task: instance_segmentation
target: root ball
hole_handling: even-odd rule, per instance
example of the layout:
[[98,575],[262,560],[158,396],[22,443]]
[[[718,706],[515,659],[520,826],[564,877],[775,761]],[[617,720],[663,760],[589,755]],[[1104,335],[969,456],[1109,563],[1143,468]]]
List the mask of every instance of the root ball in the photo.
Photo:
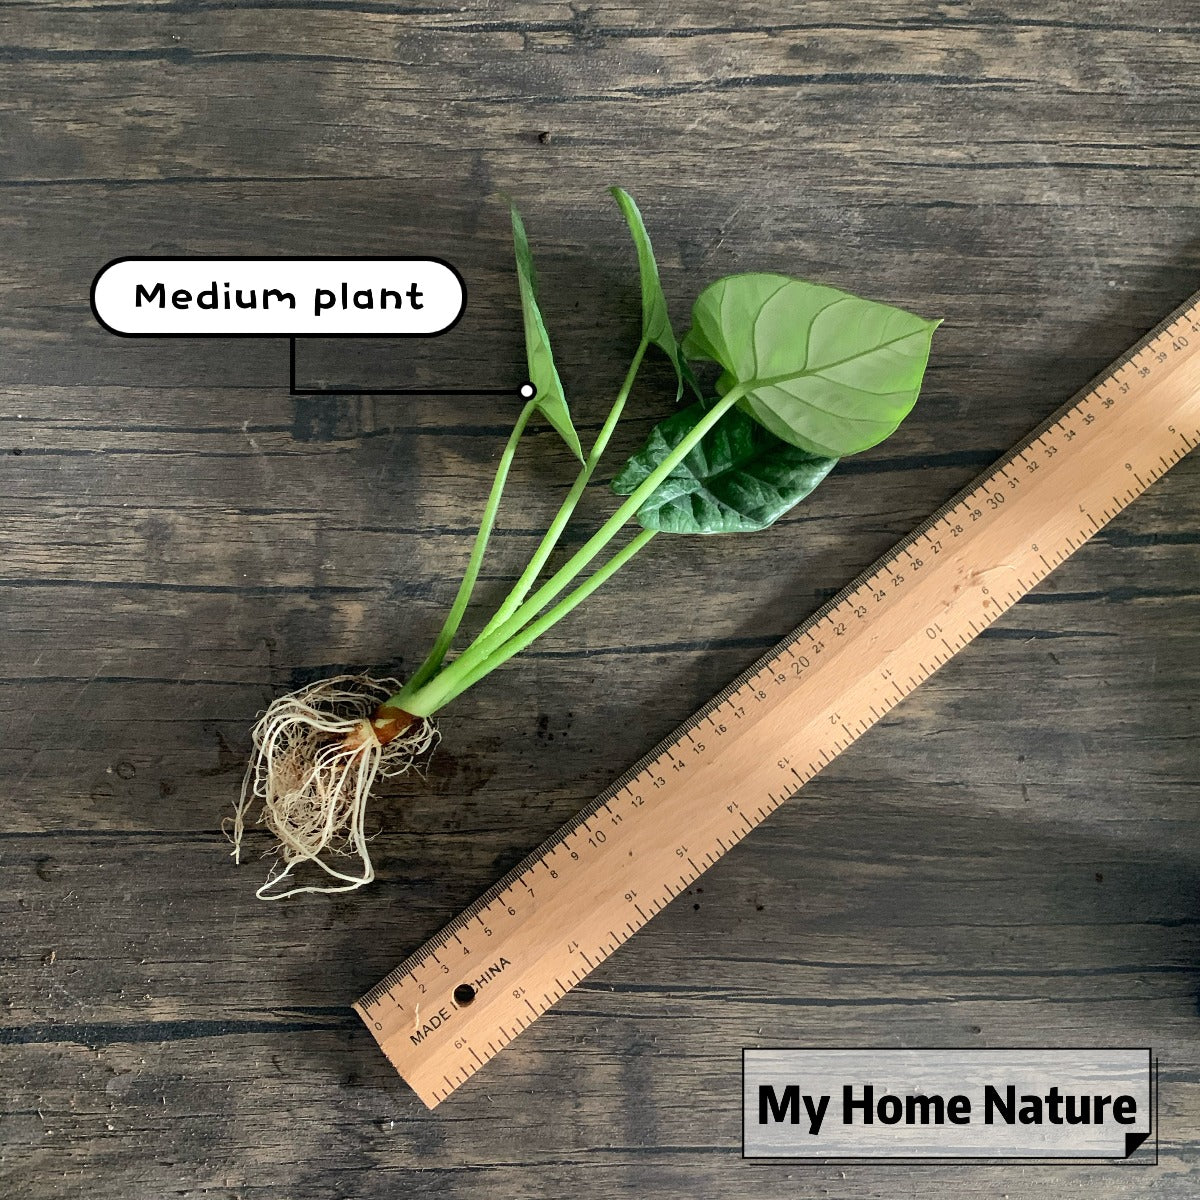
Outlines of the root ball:
[[[235,861],[240,862],[245,825],[252,808],[261,806],[254,819],[274,836],[277,860],[257,894],[261,899],[279,899],[305,892],[344,892],[363,886],[374,878],[365,829],[365,810],[376,776],[391,777],[424,768],[441,735],[429,719],[412,716],[408,725],[398,732],[396,710],[383,705],[400,687],[398,680],[345,674],[309,685],[273,701],[252,732],[254,751],[232,819],[226,823]],[[326,884],[297,883],[294,872],[304,864],[313,864],[331,878]],[[375,728],[381,708],[386,712],[387,735],[382,741]]]

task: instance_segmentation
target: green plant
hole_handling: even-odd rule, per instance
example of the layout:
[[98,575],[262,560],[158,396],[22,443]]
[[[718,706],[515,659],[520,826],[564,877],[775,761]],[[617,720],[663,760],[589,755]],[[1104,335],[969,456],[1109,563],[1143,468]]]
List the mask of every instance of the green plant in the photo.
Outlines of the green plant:
[[[868,449],[893,433],[917,399],[937,321],[799,279],[764,273],[730,275],[707,286],[694,304],[691,329],[680,344],[673,332],[649,236],[634,200],[621,189],[612,189],[638,250],[642,308],[641,338],[600,432],[586,455],[575,429],[539,306],[533,262],[521,217],[513,208],[512,223],[531,392],[504,448],[462,582],[432,649],[407,683],[342,675],[275,700],[254,729],[255,750],[233,820],[232,836],[238,856],[249,806],[260,800],[263,824],[277,837],[280,863],[258,894],[273,899],[303,891],[347,891],[374,878],[364,830],[365,804],[376,776],[402,773],[423,761],[439,739],[431,717],[559,622],[660,533],[711,534],[763,530],[809,494],[842,457]],[[524,570],[480,632],[454,658],[447,659],[472,596],[517,449],[530,422],[539,416],[547,420],[581,463],[578,474]],[[587,541],[543,581],[545,570],[618,425],[646,354],[652,346],[664,352],[675,370],[677,403],[688,387],[698,399],[664,419],[612,482],[622,502]],[[279,887],[306,861],[326,871],[332,882]],[[703,359],[720,367],[714,395],[705,396],[689,364]],[[641,529],[618,543],[633,522]]]

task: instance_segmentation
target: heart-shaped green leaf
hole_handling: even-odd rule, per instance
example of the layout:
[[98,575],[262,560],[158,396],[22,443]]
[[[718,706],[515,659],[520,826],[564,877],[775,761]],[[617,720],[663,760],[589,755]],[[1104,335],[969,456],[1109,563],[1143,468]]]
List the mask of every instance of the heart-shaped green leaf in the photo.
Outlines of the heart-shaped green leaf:
[[651,242],[639,209],[632,197],[620,187],[613,187],[611,191],[626,220],[635,245],[638,259],[642,302],[642,333],[644,338],[664,351],[673,365],[677,378],[676,403],[682,395],[686,373],[689,382],[696,386],[683,359],[670,319]]
[[888,437],[911,410],[916,400],[928,358],[932,333],[938,324],[898,308],[853,296],[840,290],[777,274],[740,274],[719,279],[700,294],[693,309],[693,326],[682,343],[686,357],[710,359],[725,368],[717,386],[722,395],[738,384],[748,389],[738,404],[781,439],[822,456],[840,457],[867,449]]
[[563,387],[554,360],[549,339],[537,300],[536,274],[527,237],[521,217],[514,205],[511,211],[515,255],[521,298],[529,380],[536,389],[537,407],[563,439],[579,460],[583,461],[582,448],[571,418]]
[[[811,492],[836,464],[837,458],[816,456],[780,439],[747,415],[732,407],[695,446],[638,511],[638,520],[645,529],[676,533],[708,534],[755,531],[769,526]],[[620,495],[630,495],[694,427],[715,401],[709,400],[693,404],[656,425],[643,449],[628,461],[611,486]]]

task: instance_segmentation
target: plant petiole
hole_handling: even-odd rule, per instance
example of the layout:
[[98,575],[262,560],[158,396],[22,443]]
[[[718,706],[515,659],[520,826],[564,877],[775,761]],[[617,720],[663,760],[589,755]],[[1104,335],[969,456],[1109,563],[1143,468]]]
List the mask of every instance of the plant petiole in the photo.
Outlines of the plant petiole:
[[500,459],[467,567],[450,610],[429,654],[395,700],[410,692],[415,692],[436,675],[452,643],[467,607],[480,571],[507,479],[518,445],[528,423],[539,407],[536,398],[526,404],[519,415]]
[[650,342],[643,336],[612,407],[577,477],[528,564],[508,595],[479,635],[480,639],[487,637],[503,624],[522,604],[558,543],[606,448],[618,423]]
[[407,689],[387,702],[418,716],[431,716],[468,685],[465,681],[477,682],[486,672],[479,673],[480,666],[490,661],[495,652],[516,635],[548,604],[552,602],[595,558],[717,422],[746,392],[759,385],[759,380],[732,387],[707,413],[573,556],[506,620],[488,635],[482,636],[439,674],[419,688]]
[[573,610],[619,570],[655,537],[657,531],[643,529],[607,562],[539,618],[531,622],[491,654],[472,672],[454,684],[450,693],[439,701],[439,707],[444,706],[525,648]]

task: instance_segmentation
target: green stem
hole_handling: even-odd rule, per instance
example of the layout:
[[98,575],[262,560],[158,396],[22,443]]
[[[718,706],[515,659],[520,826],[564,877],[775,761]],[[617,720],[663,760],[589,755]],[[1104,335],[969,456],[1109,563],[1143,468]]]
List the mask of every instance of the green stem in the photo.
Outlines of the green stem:
[[448,697],[461,693],[460,683],[468,678],[478,682],[477,669],[545,607],[590,563],[653,494],[666,478],[742,396],[759,384],[738,384],[717,401],[585,544],[540,588],[488,636],[480,638],[435,678],[419,690],[413,689],[388,701],[416,715],[430,715],[446,703]]
[[556,547],[610,440],[619,420],[649,345],[649,340],[644,337],[639,344],[621,388],[588,456],[571,488],[524,571],[496,612],[480,633],[479,638],[486,638],[502,625],[521,605]]
[[529,421],[537,410],[536,398],[526,404],[518,417],[501,457],[465,573],[450,610],[428,656],[406,685],[405,691],[415,691],[434,677],[441,665],[458,629],[476,583],[510,469],[520,440]]
[[[508,640],[463,679],[458,680],[449,692],[437,704],[441,708],[521,651],[566,616],[620,569],[654,537],[657,531],[643,529],[624,547],[585,581],[535,621],[530,622],[515,636]],[[414,715],[431,715],[428,713],[414,713]]]

